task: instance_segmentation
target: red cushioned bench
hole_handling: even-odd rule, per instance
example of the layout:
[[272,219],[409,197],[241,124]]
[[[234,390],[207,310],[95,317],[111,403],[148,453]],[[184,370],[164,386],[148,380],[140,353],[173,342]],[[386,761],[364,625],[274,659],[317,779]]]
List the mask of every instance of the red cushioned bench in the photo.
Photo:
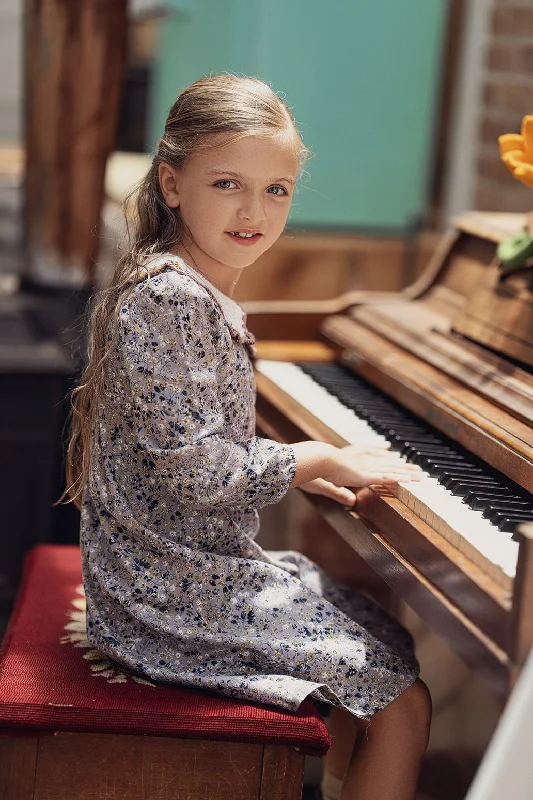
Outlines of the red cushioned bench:
[[75,546],[40,545],[29,554],[19,595],[3,645],[0,660],[0,800],[218,800],[299,800],[301,796],[304,754],[323,755],[330,745],[327,730],[313,703],[306,700],[295,714],[211,694],[138,679],[108,660],[90,646],[85,637],[85,615],[79,552]]

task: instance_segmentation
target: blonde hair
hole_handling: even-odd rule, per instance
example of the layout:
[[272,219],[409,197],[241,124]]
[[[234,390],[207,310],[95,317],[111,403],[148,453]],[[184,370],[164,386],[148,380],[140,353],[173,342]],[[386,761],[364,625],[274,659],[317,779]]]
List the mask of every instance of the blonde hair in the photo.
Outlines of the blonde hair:
[[147,264],[148,256],[165,252],[182,240],[184,232],[178,210],[166,206],[160,187],[158,173],[160,164],[167,163],[179,170],[183,167],[188,156],[214,144],[213,137],[224,134],[231,139],[252,135],[270,136],[288,133],[293,139],[301,167],[308,154],[299,134],[293,117],[285,102],[266,84],[258,79],[231,75],[214,75],[197,80],[181,93],[171,108],[150,169],[136,190],[126,199],[125,210],[129,243],[117,265],[110,286],[98,296],[90,314],[87,364],[82,374],[79,386],[73,391],[71,401],[71,432],[66,461],[66,488],[60,501],[68,497],[80,508],[82,492],[89,479],[91,444],[98,404],[105,391],[105,365],[117,334],[117,314],[122,300],[137,282],[150,273]]

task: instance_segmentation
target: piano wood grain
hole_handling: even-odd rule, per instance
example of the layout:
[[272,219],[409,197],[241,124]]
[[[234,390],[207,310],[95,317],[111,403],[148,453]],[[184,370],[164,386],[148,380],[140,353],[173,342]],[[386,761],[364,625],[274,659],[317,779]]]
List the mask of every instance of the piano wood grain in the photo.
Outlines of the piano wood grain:
[[354,312],[354,318],[376,333],[459,381],[500,406],[528,425],[533,427],[533,376],[502,358],[455,334],[450,329],[450,321],[423,303],[412,302],[395,304],[366,306]]

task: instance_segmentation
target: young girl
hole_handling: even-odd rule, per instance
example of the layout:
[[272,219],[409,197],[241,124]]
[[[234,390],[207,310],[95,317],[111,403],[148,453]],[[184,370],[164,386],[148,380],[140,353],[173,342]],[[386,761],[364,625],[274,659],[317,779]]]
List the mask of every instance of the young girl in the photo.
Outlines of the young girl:
[[291,486],[322,493],[350,506],[356,499],[350,488],[416,479],[415,470],[392,455],[310,441],[288,446],[255,436],[254,381],[250,355],[253,342],[241,307],[230,298],[241,273],[275,242],[283,231],[298,174],[306,154],[288,107],[259,80],[222,75],[199,80],[183,92],[172,107],[152,165],[139,190],[131,246],[118,265],[110,289],[103,293],[92,314],[88,365],[74,399],[73,433],[69,450],[68,481],[70,496],[82,505],[81,537],[89,641],[109,657],[152,679],[212,690],[231,696],[295,709],[309,695],[332,705],[331,724],[334,741],[326,760],[324,796],[355,800],[412,800],[428,733],[429,701],[407,633],[371,601],[334,584],[320,569],[299,553],[267,553],[256,544],[259,507],[278,501]]

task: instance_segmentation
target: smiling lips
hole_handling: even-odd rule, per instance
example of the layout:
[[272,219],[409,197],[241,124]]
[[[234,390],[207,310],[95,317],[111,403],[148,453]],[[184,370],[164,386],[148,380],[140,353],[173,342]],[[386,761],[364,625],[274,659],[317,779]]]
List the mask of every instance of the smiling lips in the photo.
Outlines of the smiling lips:
[[241,230],[237,231],[230,231],[226,232],[232,239],[236,243],[240,245],[248,246],[256,243],[260,239],[262,235],[259,231],[247,230]]

